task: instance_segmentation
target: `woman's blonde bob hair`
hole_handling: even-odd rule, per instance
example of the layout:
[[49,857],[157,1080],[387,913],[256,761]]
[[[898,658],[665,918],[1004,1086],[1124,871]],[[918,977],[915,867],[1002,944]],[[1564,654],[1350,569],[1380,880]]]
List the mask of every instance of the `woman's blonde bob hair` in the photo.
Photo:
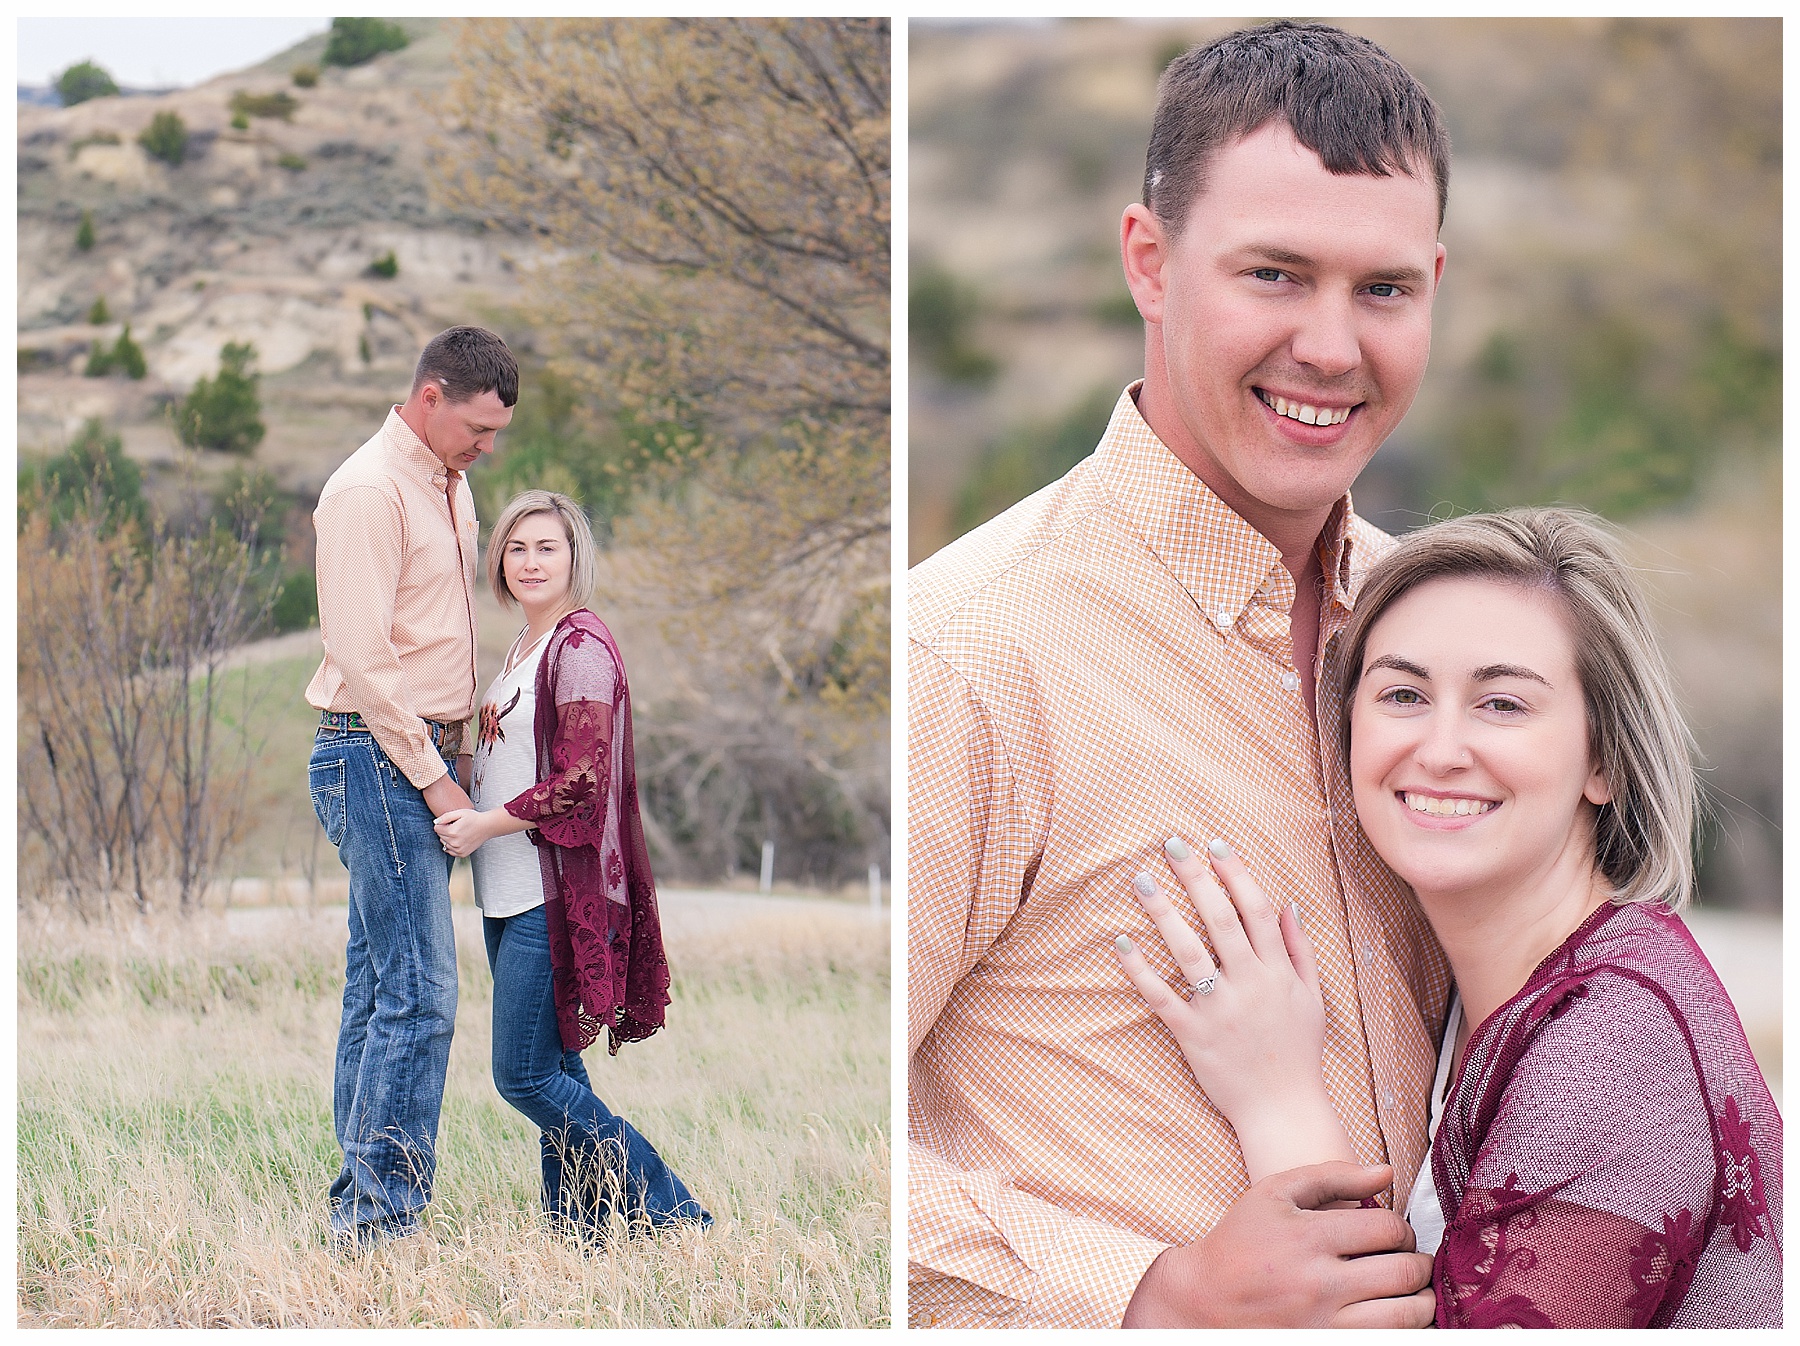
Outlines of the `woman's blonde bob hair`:
[[1693,739],[1680,711],[1643,599],[1615,540],[1594,514],[1566,508],[1535,508],[1463,517],[1426,527],[1405,537],[1370,570],[1358,595],[1353,618],[1346,630],[1341,732],[1348,761],[1349,721],[1370,631],[1390,605],[1420,585],[1443,577],[1487,578],[1553,594],[1565,613],[1585,702],[1591,755],[1604,774],[1613,798],[1598,810],[1594,839],[1596,864],[1612,886],[1616,903],[1654,903],[1674,912],[1690,902],[1694,885],[1693,839],[1698,801]]
[[511,536],[525,518],[540,514],[553,514],[561,520],[569,544],[571,565],[569,586],[562,609],[563,614],[588,605],[597,583],[596,546],[588,518],[580,506],[567,495],[544,490],[527,490],[514,497],[502,511],[491,538],[486,563],[488,581],[493,592],[504,606],[517,606],[517,600],[508,587],[504,576],[503,557]]

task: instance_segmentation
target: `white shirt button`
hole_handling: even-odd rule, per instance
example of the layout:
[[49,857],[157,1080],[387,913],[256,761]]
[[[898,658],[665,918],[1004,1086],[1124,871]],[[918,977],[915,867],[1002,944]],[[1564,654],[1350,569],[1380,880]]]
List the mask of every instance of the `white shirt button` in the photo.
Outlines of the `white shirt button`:
[[1365,963],[1373,962],[1375,957],[1375,950],[1371,943],[1366,942],[1362,945],[1361,952]]
[[1300,684],[1298,675],[1293,670],[1283,672],[1279,681],[1284,690],[1291,692],[1298,690]]
[[1391,1109],[1394,1105],[1394,1096],[1391,1090],[1384,1088],[1381,1093],[1381,1104],[1384,1109]]
[[1226,610],[1220,610],[1216,615],[1216,624],[1222,629],[1228,630],[1233,624],[1235,620],[1235,614]]

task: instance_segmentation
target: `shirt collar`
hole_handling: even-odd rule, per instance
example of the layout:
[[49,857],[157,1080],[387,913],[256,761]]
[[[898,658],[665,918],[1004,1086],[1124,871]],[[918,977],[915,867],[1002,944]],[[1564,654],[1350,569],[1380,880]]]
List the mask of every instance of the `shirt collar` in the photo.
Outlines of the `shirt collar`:
[[[1214,625],[1228,630],[1253,599],[1283,593],[1286,575],[1279,550],[1219,498],[1160,439],[1139,414],[1135,399],[1141,380],[1124,390],[1093,458],[1102,480],[1136,532],[1170,571]],[[1335,504],[1319,536],[1319,557],[1332,602],[1348,610],[1354,593],[1350,498],[1347,494]]]
[[400,416],[400,407],[396,405],[391,408],[383,428],[383,437],[391,458],[408,476],[442,493],[461,478],[461,472],[446,467],[443,463]]

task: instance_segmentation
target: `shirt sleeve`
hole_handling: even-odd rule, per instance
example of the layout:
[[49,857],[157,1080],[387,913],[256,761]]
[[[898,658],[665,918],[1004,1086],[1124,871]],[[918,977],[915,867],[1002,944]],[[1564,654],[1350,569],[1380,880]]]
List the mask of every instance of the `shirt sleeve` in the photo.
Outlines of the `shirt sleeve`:
[[315,513],[320,630],[324,646],[376,741],[415,787],[423,789],[447,775],[448,768],[427,735],[391,640],[404,544],[402,524],[396,505],[375,487],[361,486],[344,489],[321,501]]
[[1446,1230],[1434,1274],[1439,1300],[1438,1326],[1477,1327],[1631,1328],[1649,1326],[1668,1294],[1685,1292],[1685,1275],[1704,1246],[1716,1171],[1711,1122],[1690,1046],[1673,1009],[1653,990],[1618,975],[1591,977],[1540,1025],[1513,1069],[1471,1166],[1468,1186]]
[[[909,658],[907,953],[909,1060],[930,1032],[958,983],[981,959],[1019,907],[1034,849],[1028,819],[1018,797],[1004,743],[989,714],[962,677],[937,655],[914,642]],[[909,1103],[913,1134],[908,1151],[909,1316],[918,1327],[991,1321],[1008,1325],[1117,1327],[1141,1277],[1166,1245],[1064,1210],[1016,1187],[1000,1172],[963,1170],[931,1147],[932,1103],[915,1089]]]
[[601,642],[576,631],[565,637],[554,637],[545,658],[554,658],[552,691],[556,704],[556,729],[550,745],[550,774],[503,806],[512,816],[535,824],[534,841],[565,847],[600,846],[604,836],[609,784],[613,727],[613,693],[617,682],[611,654]]

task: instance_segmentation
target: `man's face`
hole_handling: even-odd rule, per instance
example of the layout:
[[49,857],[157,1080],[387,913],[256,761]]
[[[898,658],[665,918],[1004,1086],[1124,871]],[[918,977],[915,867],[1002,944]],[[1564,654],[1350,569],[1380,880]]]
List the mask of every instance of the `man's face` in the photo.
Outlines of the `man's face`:
[[486,391],[459,403],[446,400],[440,386],[434,382],[424,385],[420,395],[424,410],[424,430],[421,438],[447,468],[464,471],[493,449],[498,432],[509,424],[514,410],[504,404],[493,390]]
[[1152,283],[1132,286],[1152,330],[1149,351],[1154,366],[1159,338],[1163,381],[1173,422],[1157,427],[1172,448],[1230,504],[1255,522],[1258,512],[1305,514],[1327,507],[1342,495],[1409,408],[1423,375],[1429,351],[1431,305],[1445,255],[1437,239],[1437,197],[1430,175],[1333,175],[1284,123],[1272,123],[1217,152],[1177,240],[1163,238]]

